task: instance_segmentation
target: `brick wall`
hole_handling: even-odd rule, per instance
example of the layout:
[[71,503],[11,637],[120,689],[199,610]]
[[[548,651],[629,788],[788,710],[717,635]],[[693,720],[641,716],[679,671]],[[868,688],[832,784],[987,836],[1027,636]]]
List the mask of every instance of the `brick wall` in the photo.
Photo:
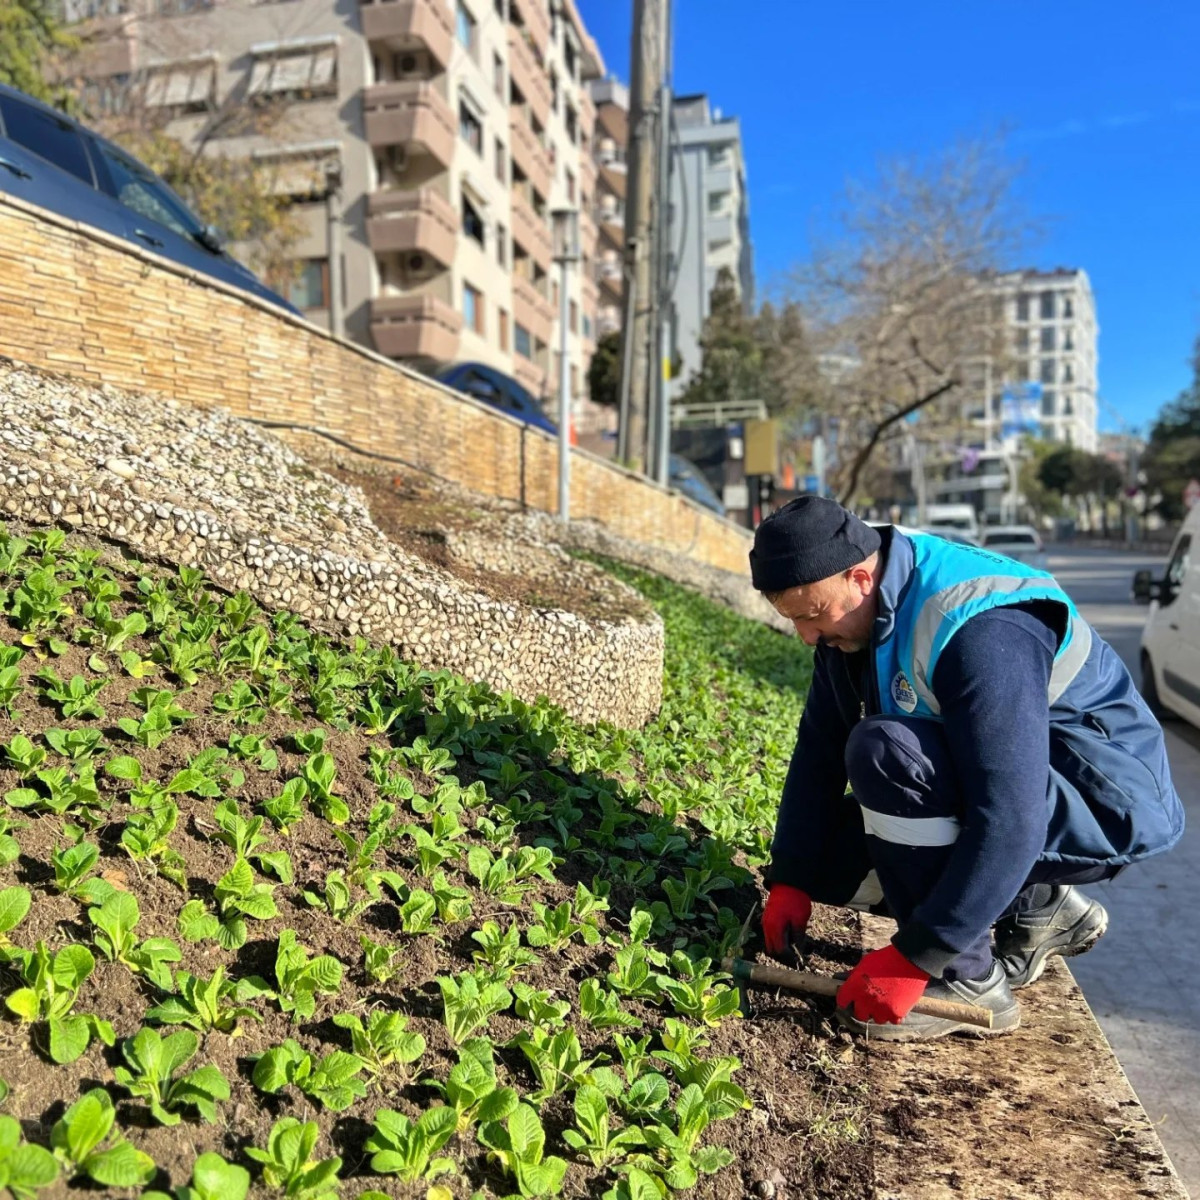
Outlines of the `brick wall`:
[[[94,381],[163,394],[193,405],[225,407],[235,415],[319,428],[367,452],[390,456],[482,492],[514,499],[552,513],[557,507],[557,444],[555,439],[502,416],[380,356],[117,239],[51,215],[0,192],[0,351],[22,362]],[[729,570],[746,572],[749,534],[695,505],[585,452],[572,451],[571,517],[598,520],[621,536],[664,547]]]

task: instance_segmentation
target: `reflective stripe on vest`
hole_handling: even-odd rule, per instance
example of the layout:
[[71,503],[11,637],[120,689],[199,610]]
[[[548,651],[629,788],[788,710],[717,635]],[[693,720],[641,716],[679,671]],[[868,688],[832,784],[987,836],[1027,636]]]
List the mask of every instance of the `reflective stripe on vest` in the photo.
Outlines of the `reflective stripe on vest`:
[[[935,641],[947,615],[973,600],[1000,594],[1011,596],[1016,604],[1042,599],[1063,603],[1067,599],[1052,578],[1044,575],[1032,576],[991,575],[972,578],[943,589],[926,600],[915,622],[912,651],[914,673],[913,688],[933,714],[940,715],[940,706],[932,691],[929,669]],[[1051,705],[1062,695],[1084,665],[1091,648],[1090,628],[1069,609],[1067,636],[1055,657],[1048,690],[1048,700]]]
[[961,823],[954,817],[913,818],[881,813],[861,805],[865,833],[892,843],[916,847],[938,847],[952,845],[958,839]]

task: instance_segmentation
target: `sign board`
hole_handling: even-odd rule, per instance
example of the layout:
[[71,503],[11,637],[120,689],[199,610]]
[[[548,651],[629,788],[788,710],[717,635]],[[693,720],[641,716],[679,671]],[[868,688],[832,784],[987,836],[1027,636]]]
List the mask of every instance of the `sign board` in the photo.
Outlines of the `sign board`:
[[1200,500],[1200,480],[1193,478],[1188,483],[1183,490],[1183,502],[1186,509],[1191,510]]
[[1038,381],[1006,385],[1001,396],[1001,435],[1006,438],[1023,433],[1038,433],[1041,426],[1041,412],[1042,386]]
[[747,420],[745,424],[745,446],[744,471],[746,475],[776,475],[778,471],[779,456],[778,443],[778,422],[774,420]]

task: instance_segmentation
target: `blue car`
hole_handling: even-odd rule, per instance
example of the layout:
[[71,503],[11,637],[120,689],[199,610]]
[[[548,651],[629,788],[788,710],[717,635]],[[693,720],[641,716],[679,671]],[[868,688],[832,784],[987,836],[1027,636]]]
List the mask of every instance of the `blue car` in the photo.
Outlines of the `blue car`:
[[67,116],[13,88],[0,83],[0,190],[47,210],[114,235],[301,316],[299,310],[262,283],[223,249],[216,230],[202,223],[160,178],[123,150]]
[[441,369],[434,376],[438,381],[548,433],[557,434],[557,425],[547,417],[539,402],[516,380],[492,367],[480,362],[466,362]]

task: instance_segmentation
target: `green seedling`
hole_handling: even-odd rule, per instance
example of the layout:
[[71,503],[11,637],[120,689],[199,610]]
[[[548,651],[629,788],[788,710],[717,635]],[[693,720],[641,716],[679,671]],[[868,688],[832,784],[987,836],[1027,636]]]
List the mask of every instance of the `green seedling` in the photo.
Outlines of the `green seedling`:
[[246,761],[253,761],[260,771],[271,772],[278,768],[278,756],[275,750],[267,746],[267,739],[261,735],[231,733],[228,744],[229,751],[237,758]]
[[46,762],[47,752],[33,743],[30,739],[21,734],[15,734],[11,740],[2,746],[6,761],[24,780],[30,777]]
[[121,845],[134,861],[145,861],[182,889],[187,890],[186,863],[182,856],[169,845],[169,837],[178,822],[179,808],[171,799],[162,798],[147,809],[133,812],[128,817],[121,836]]
[[261,833],[265,818],[257,816],[248,819],[242,816],[238,803],[232,797],[221,800],[215,807],[214,816],[219,831],[215,836],[234,850],[236,857],[256,864],[259,870],[274,875],[285,885],[293,882],[293,870],[290,855],[285,851],[268,851],[260,848],[269,841],[268,835]]
[[129,893],[114,890],[101,904],[88,909],[88,917],[95,930],[94,943],[108,961],[122,963],[134,972],[143,975],[162,991],[171,991],[172,981],[168,964],[180,961],[182,956],[179,948],[171,939],[149,938],[139,943],[134,932],[140,919],[140,911],[136,897]]
[[359,939],[364,958],[363,965],[365,973],[374,983],[385,984],[401,970],[400,952],[398,948],[375,942],[364,934]]
[[642,1025],[640,1019],[622,1008],[620,996],[608,990],[595,978],[588,978],[580,985],[579,998],[579,1010],[584,1019],[595,1029],[632,1028]]
[[119,653],[119,660],[125,673],[135,679],[142,679],[147,678],[157,672],[158,666],[152,659],[143,659],[136,650],[127,650]]
[[683,1089],[675,1103],[675,1130],[665,1123],[647,1124],[643,1129],[646,1144],[653,1155],[637,1155],[631,1160],[640,1168],[658,1174],[672,1190],[686,1190],[696,1185],[699,1174],[712,1174],[733,1162],[733,1153],[725,1147],[699,1145],[700,1138],[712,1121],[733,1115],[726,1106],[706,1100],[700,1088],[694,1084]]
[[545,1135],[540,1118],[532,1107],[521,1103],[502,1125],[498,1122],[484,1124],[479,1131],[479,1140],[490,1149],[489,1157],[498,1163],[506,1173],[514,1177],[521,1196],[530,1198],[555,1195],[561,1191],[568,1165],[564,1159],[544,1155]]
[[439,976],[435,980],[442,994],[445,1025],[453,1041],[459,1045],[476,1029],[486,1024],[491,1016],[508,1008],[512,1002],[512,994],[500,983],[486,980],[474,973],[464,973],[456,977]]
[[456,814],[437,812],[432,815],[429,828],[412,824],[404,825],[400,833],[413,839],[417,849],[417,869],[424,877],[431,877],[443,863],[457,860],[463,851],[459,840],[468,832],[459,822]]
[[226,692],[215,694],[212,701],[214,711],[222,714],[236,725],[256,725],[262,722],[266,714],[266,709],[255,690],[245,680],[239,680],[231,685],[230,689]]
[[524,769],[514,760],[506,755],[490,752],[476,754],[476,761],[481,764],[479,773],[481,777],[491,781],[491,793],[505,799],[511,796],[534,776],[534,771]]
[[236,981],[224,979],[224,965],[218,965],[210,978],[206,980],[183,971],[178,972],[175,980],[176,994],[169,996],[146,1012],[146,1019],[156,1023],[188,1026],[202,1033],[215,1031],[238,1036],[240,1019],[250,1019],[262,1023],[263,1017],[248,1002],[264,997],[273,997],[274,993],[261,977],[252,976]]
[[302,892],[305,902],[312,906],[320,908],[336,921],[345,924],[353,923],[360,915],[376,901],[376,897],[368,895],[357,900],[353,899],[351,889],[342,870],[336,868],[327,874],[322,893],[307,888]]
[[[148,624],[143,613],[135,610],[123,618],[113,617],[107,598],[97,598],[84,607],[84,615],[93,622],[93,628],[87,631],[83,640],[90,645],[97,646],[104,652],[117,653],[128,639],[146,632]],[[107,589],[109,599],[116,599],[119,592],[114,586]]]
[[717,980],[728,976],[710,973],[711,959],[701,958],[693,962],[683,951],[676,951],[671,955],[670,964],[677,977],[656,974],[654,981],[664,997],[672,1002],[676,1012],[702,1021],[707,1025],[716,1027],[723,1018],[739,1013],[737,990],[718,985]]
[[385,705],[376,691],[370,691],[363,705],[354,713],[354,719],[368,736],[385,733],[397,718],[404,714],[404,705]]
[[518,980],[513,983],[514,1005],[517,1016],[527,1021],[535,1028],[554,1029],[562,1026],[570,1009],[569,1001],[554,1001],[549,990],[536,990],[529,985]]
[[145,748],[154,749],[170,736],[184,722],[195,717],[194,713],[184,709],[176,703],[177,697],[170,690],[147,687],[138,688],[129,698],[144,709],[144,716],[139,720],[129,717],[121,718],[117,725],[125,735]]
[[154,656],[166,665],[171,674],[185,685],[194,686],[199,682],[201,672],[212,671],[217,663],[209,641],[210,633],[206,634],[204,629],[194,629],[190,635],[182,631],[175,637],[161,636]]
[[82,945],[67,945],[52,955],[40,939],[34,951],[21,954],[14,960],[25,985],[6,996],[5,1006],[24,1023],[46,1022],[49,1054],[54,1062],[62,1064],[72,1063],[83,1054],[94,1037],[107,1046],[114,1045],[115,1035],[110,1023],[91,1014],[81,1015],[72,1013],[79,989],[94,970],[95,961],[90,951]]
[[20,845],[12,831],[28,827],[26,822],[18,822],[0,813],[0,866],[6,866],[17,860],[21,852]]
[[584,1156],[597,1168],[603,1168],[613,1161],[625,1158],[636,1148],[644,1145],[645,1139],[641,1130],[635,1127],[626,1127],[616,1132],[612,1130],[608,1098],[595,1086],[583,1084],[576,1090],[574,1100],[575,1128],[563,1130],[563,1138],[577,1153]]
[[344,800],[333,791],[336,781],[336,765],[331,755],[322,752],[310,756],[302,769],[302,778],[307,785],[309,805],[320,815],[335,825],[345,824],[350,818],[350,811]]
[[583,1060],[581,1044],[573,1029],[565,1028],[553,1033],[539,1027],[517,1034],[509,1044],[518,1047],[525,1056],[540,1086],[539,1090],[529,1095],[529,1099],[539,1105],[545,1099],[569,1088],[572,1084],[585,1078],[594,1059]]
[[252,1077],[254,1085],[264,1093],[275,1094],[290,1083],[331,1112],[342,1112],[367,1094],[365,1085],[358,1077],[365,1065],[358,1056],[342,1051],[335,1051],[318,1061],[304,1051],[297,1042],[290,1038],[257,1058]]
[[519,1102],[516,1091],[509,1087],[499,1087],[492,1043],[484,1038],[474,1038],[465,1042],[458,1050],[458,1061],[449,1073],[445,1085],[429,1079],[430,1085],[442,1093],[446,1103],[455,1113],[457,1131],[464,1132],[477,1122],[504,1121],[516,1108]]
[[645,1072],[631,1082],[628,1088],[614,1094],[614,1098],[627,1118],[647,1120],[656,1123],[662,1123],[670,1106],[670,1088],[666,1078],[655,1072]]
[[202,782],[196,787],[195,794],[199,796],[220,797],[241,787],[245,781],[245,774],[235,762],[231,762],[228,749],[213,745],[193,756],[188,763],[189,770],[199,773]]
[[0,1188],[6,1188],[13,1200],[36,1200],[37,1192],[55,1182],[59,1175],[59,1166],[52,1154],[43,1147],[24,1142],[19,1122],[11,1116],[0,1115]]
[[230,1098],[230,1085],[216,1064],[207,1063],[186,1074],[177,1076],[177,1071],[195,1056],[200,1045],[196,1034],[189,1030],[178,1030],[164,1037],[155,1028],[143,1027],[134,1037],[123,1042],[122,1052],[128,1067],[116,1066],[114,1076],[134,1097],[145,1099],[154,1118],[164,1125],[177,1125],[182,1118],[174,1109],[194,1106],[203,1121],[216,1122],[216,1103]]
[[293,748],[298,752],[307,755],[316,755],[323,751],[326,738],[326,731],[320,727],[306,732],[296,731],[291,734],[290,738]]
[[71,584],[60,584],[52,567],[40,567],[29,572],[12,596],[12,606],[9,615],[14,624],[26,633],[21,642],[27,645],[35,645],[39,635],[54,628],[71,610],[65,599],[71,591]]
[[552,868],[554,861],[553,851],[546,847],[520,846],[514,854],[506,851],[497,858],[484,846],[471,848],[467,855],[468,869],[483,891],[494,896],[503,903],[519,904],[532,886],[535,877],[553,883],[555,879]]
[[437,871],[431,881],[431,887],[440,920],[448,925],[469,920],[473,912],[472,906],[467,889],[451,884],[443,871]]
[[15,666],[0,666],[0,712],[11,719],[17,719],[20,715],[14,706],[24,688],[19,668]]
[[12,944],[6,935],[24,920],[32,905],[32,896],[28,889],[20,886],[11,886],[0,890],[0,961],[10,960]]
[[421,736],[416,738],[411,746],[397,748],[401,757],[416,770],[429,777],[436,777],[452,770],[455,765],[455,760],[449,749],[431,746],[428,737]]
[[538,956],[531,950],[520,945],[520,932],[514,919],[506,932],[502,931],[496,921],[486,921],[480,929],[471,934],[471,938],[480,948],[472,952],[472,957],[475,962],[489,968],[488,974],[490,979],[504,983],[517,971],[538,962]]
[[392,1110],[380,1110],[376,1115],[372,1134],[366,1140],[365,1149],[372,1152],[371,1168],[378,1173],[396,1175],[406,1183],[430,1182],[443,1175],[452,1173],[457,1169],[452,1158],[434,1156],[456,1133],[456,1119],[454,1111],[447,1106],[438,1106],[422,1113],[416,1122]]
[[191,1184],[176,1188],[171,1195],[158,1191],[144,1192],[140,1200],[245,1200],[250,1184],[250,1175],[243,1167],[226,1162],[220,1155],[214,1152],[199,1155],[194,1164]]
[[47,729],[43,735],[47,743],[55,752],[71,761],[72,765],[77,766],[89,760],[104,747],[103,735],[100,730],[92,729],[65,730],[61,729]]
[[255,883],[253,869],[245,859],[238,859],[219,881],[214,889],[217,913],[210,912],[202,900],[190,900],[183,906],[178,919],[179,932],[185,940],[192,942],[214,937],[225,950],[236,950],[246,943],[248,935],[246,919],[268,920],[278,916],[273,884]]
[[5,801],[13,808],[48,811],[60,816],[73,816],[91,827],[99,823],[111,803],[109,799],[101,796],[97,789],[91,763],[80,764],[78,778],[73,777],[68,767],[48,768],[36,771],[35,778],[42,790],[30,787],[16,789],[5,794]]
[[364,1062],[364,1068],[374,1079],[389,1072],[389,1068],[411,1064],[421,1057],[426,1047],[425,1039],[420,1034],[407,1032],[408,1018],[401,1014],[376,1010],[369,1013],[365,1024],[357,1014],[347,1012],[334,1015],[334,1024],[351,1032],[352,1051]]
[[83,1174],[96,1184],[114,1188],[142,1187],[154,1177],[158,1168],[151,1157],[133,1146],[114,1130],[116,1111],[108,1092],[102,1086],[90,1090],[68,1108],[51,1130],[50,1142],[54,1157],[65,1167],[68,1177]]
[[53,885],[55,889],[87,905],[99,905],[116,890],[109,882],[90,874],[100,855],[99,847],[93,843],[82,840],[72,845],[51,853],[51,863],[54,873]]
[[247,1147],[246,1155],[262,1166],[262,1180],[267,1187],[284,1193],[288,1200],[336,1200],[339,1194],[337,1176],[342,1164],[340,1157],[317,1161],[313,1155],[319,1135],[317,1122],[302,1122],[292,1117],[283,1117],[272,1126],[266,1151],[255,1147]]
[[526,937],[530,946],[558,951],[563,949],[577,936],[589,947],[600,943],[601,935],[597,922],[598,914],[608,909],[607,900],[601,895],[596,895],[581,882],[577,885],[574,903],[565,900],[553,908],[534,902],[533,907],[536,923],[527,930]]
[[631,1083],[637,1080],[645,1072],[653,1069],[654,1064],[649,1049],[651,1036],[647,1035],[637,1039],[618,1033],[614,1033],[612,1039],[618,1051],[626,1079]]
[[62,680],[51,668],[45,667],[35,677],[43,683],[42,694],[57,706],[62,717],[82,719],[103,719],[106,711],[96,698],[108,681],[102,679],[90,682],[80,675],[75,675],[69,682]]
[[304,801],[308,795],[308,786],[304,779],[296,777],[286,782],[281,793],[262,802],[263,811],[283,836],[288,836],[292,827],[300,822],[304,815]]
[[343,965],[331,955],[322,955],[310,961],[307,949],[299,943],[295,930],[285,929],[279,935],[275,970],[277,985],[277,998],[281,1011],[293,1013],[293,1023],[310,1017],[314,1014],[317,994],[336,995],[342,985]]
[[620,995],[645,999],[653,1002],[658,1000],[660,992],[659,980],[662,976],[651,975],[651,965],[664,965],[666,958],[640,942],[635,942],[618,949],[613,957],[614,966],[607,974],[607,981],[610,987]]

